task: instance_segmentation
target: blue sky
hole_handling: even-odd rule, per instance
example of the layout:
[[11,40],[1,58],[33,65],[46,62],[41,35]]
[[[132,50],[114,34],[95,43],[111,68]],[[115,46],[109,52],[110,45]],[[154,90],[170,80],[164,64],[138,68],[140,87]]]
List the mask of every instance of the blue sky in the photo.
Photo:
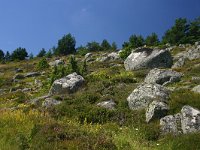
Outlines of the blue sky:
[[30,52],[37,54],[41,48],[49,49],[50,48],[57,45],[57,41],[65,34],[70,33],[76,38],[77,46],[84,45],[88,42],[93,41],[101,42],[104,39],[108,39],[109,43],[115,41],[120,48],[122,44],[126,40],[127,41],[131,34],[142,34],[144,37],[153,32],[155,32],[161,37],[165,31],[173,25],[175,19],[181,17],[185,17],[190,20],[200,16],[200,0],[0,0],[0,49],[7,51],[12,51],[18,47],[24,47]]

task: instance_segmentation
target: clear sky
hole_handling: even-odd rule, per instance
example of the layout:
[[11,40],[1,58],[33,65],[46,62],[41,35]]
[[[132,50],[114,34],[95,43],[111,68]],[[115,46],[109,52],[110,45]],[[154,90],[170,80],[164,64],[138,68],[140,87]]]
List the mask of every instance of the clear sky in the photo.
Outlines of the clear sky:
[[41,48],[45,48],[47,50],[52,47],[57,45],[57,41],[65,34],[70,33],[76,38],[77,46],[84,45],[88,42],[93,41],[101,42],[104,38],[111,42],[115,41],[120,48],[122,44],[126,40],[127,41],[131,34],[140,34],[145,37],[155,31],[161,38],[165,31],[173,25],[175,19],[179,17],[185,17],[188,19],[193,19],[200,16],[200,0],[0,0],[0,49],[7,51],[12,51],[18,47],[24,47],[30,52],[37,54]]

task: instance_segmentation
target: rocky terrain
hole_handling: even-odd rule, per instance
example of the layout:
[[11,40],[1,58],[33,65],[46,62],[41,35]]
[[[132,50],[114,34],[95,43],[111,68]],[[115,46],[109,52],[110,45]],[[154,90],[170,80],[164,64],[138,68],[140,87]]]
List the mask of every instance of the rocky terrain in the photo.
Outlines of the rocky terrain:
[[200,43],[196,41],[195,45],[166,46],[161,48],[157,47],[150,48],[142,47],[135,50],[123,61],[119,56],[119,52],[94,52],[88,53],[84,56],[77,54],[74,56],[79,66],[86,62],[86,67],[83,73],[74,72],[56,79],[54,78],[55,66],[59,68],[70,66],[70,56],[62,57],[54,57],[46,59],[50,67],[39,69],[37,66],[42,58],[35,58],[31,60],[27,60],[0,65],[0,149],[110,149],[196,149],[200,149],[200,47]]

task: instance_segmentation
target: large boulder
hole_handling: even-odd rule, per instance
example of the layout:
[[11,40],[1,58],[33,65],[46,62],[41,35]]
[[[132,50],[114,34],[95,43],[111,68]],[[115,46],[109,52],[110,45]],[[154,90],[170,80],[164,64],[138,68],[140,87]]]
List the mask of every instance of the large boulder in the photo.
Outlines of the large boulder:
[[75,72],[71,74],[69,74],[69,75],[65,77],[54,81],[54,82],[50,90],[49,94],[68,94],[76,91],[84,82],[84,78],[76,73]]
[[194,108],[190,106],[184,106],[181,111],[181,122],[183,133],[188,133],[200,131],[200,110]]
[[146,122],[148,123],[153,120],[155,119],[159,119],[165,116],[166,116],[167,113],[169,109],[167,104],[163,102],[155,101],[153,101],[148,107],[146,111]]
[[175,135],[182,133],[181,126],[181,114],[179,113],[175,115],[169,115],[164,117],[160,119],[160,123],[161,131],[164,135],[165,134],[171,133]]
[[183,106],[181,110],[181,113],[179,113],[175,115],[169,115],[164,117],[160,119],[160,122],[161,130],[163,134],[170,133],[176,134],[183,133],[185,134],[195,132],[199,132],[200,130],[200,110],[197,109],[187,105],[185,106]]
[[156,69],[152,69],[149,73],[145,79],[145,82],[148,83],[155,83],[163,85],[167,85],[166,84],[180,81],[180,80],[183,75],[182,73],[177,72],[170,69],[162,69],[154,68]]
[[169,68],[172,66],[173,62],[170,52],[167,50],[163,50],[144,48],[139,48],[141,49],[137,49],[130,54],[125,61],[124,64],[126,70],[136,70],[144,68],[161,68],[159,67]]
[[127,99],[129,106],[130,109],[135,110],[143,108],[147,108],[150,103],[155,100],[167,103],[169,98],[169,92],[166,88],[161,85],[157,84],[144,84],[146,83],[139,85],[129,96]]

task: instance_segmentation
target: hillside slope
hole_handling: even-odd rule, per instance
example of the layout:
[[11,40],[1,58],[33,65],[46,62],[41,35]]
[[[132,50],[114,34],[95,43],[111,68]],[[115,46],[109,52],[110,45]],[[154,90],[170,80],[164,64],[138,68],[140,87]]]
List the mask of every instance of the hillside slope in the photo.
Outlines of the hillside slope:
[[[160,127],[160,118],[155,118],[147,124],[145,113],[147,108],[135,109],[131,109],[127,99],[132,92],[144,82],[147,75],[154,67],[148,67],[131,71],[126,71],[122,60],[117,58],[117,53],[107,54],[100,52],[87,54],[87,56],[75,55],[76,60],[79,68],[83,67],[86,58],[86,67],[83,73],[79,70],[85,82],[73,92],[64,92],[57,94],[49,94],[53,81],[58,78],[55,75],[55,67],[51,66],[46,68],[38,67],[39,62],[44,58],[36,58],[19,62],[12,62],[0,65],[0,145],[0,149],[82,149],[163,149],[200,149],[200,134],[197,132],[192,132],[188,134],[176,134],[170,133],[162,134]],[[184,105],[188,105],[200,110],[200,89],[194,90],[194,87],[200,85],[200,51],[198,51],[200,45],[195,45],[184,45],[167,47],[173,57],[174,63],[172,70],[182,74],[179,80],[170,82],[163,86],[169,91],[169,99],[167,103],[169,109],[163,117],[167,115],[173,115],[180,112]],[[56,68],[60,70],[70,65],[71,56],[65,57],[54,57],[46,60],[48,63],[53,62],[57,59],[62,60],[63,63]],[[196,125],[200,127],[200,123]]]

